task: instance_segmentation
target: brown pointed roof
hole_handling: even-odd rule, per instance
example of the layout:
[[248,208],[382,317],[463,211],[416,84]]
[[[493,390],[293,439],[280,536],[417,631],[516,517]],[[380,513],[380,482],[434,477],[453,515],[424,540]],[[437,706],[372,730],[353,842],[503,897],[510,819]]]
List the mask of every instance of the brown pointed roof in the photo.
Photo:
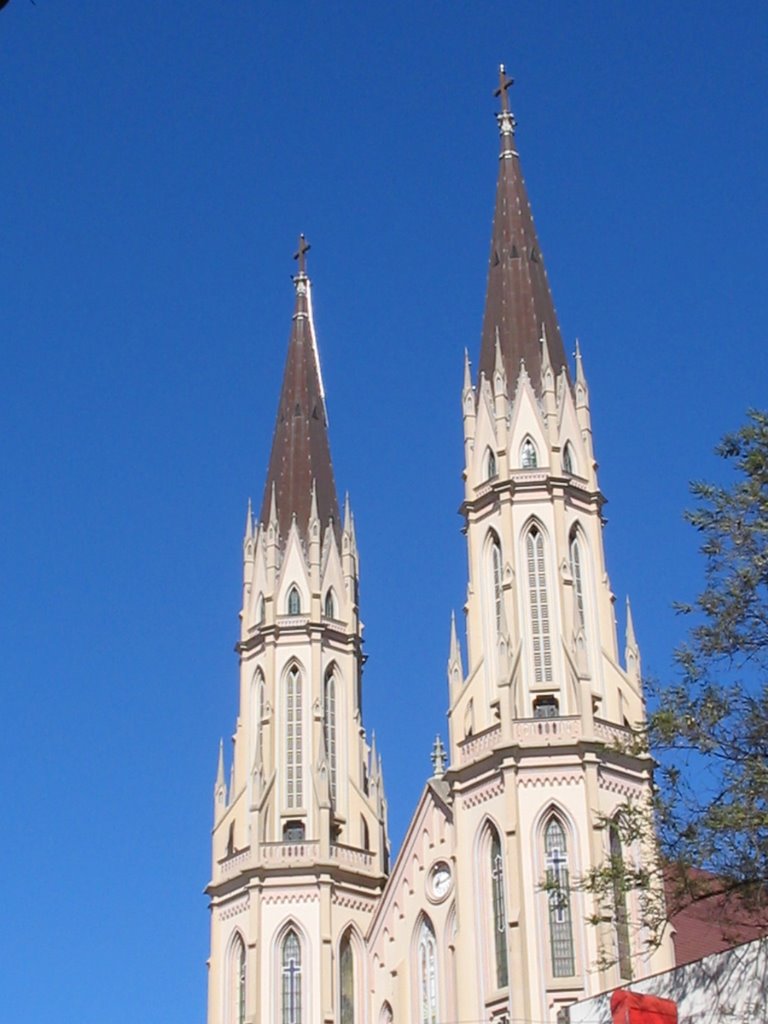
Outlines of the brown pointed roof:
[[337,537],[340,531],[339,509],[329,445],[326,409],[313,322],[310,281],[304,270],[303,252],[300,246],[299,272],[294,278],[296,298],[288,350],[260,516],[261,523],[269,522],[273,487],[275,494],[280,535],[283,539],[287,537],[294,514],[301,535],[305,537],[312,507],[312,488],[314,482],[319,520],[324,529],[333,517]]
[[546,333],[552,368],[556,376],[567,362],[515,143],[515,119],[508,106],[507,91],[512,82],[506,78],[501,66],[501,86],[496,94],[502,97],[502,112],[497,116],[501,137],[499,174],[496,195],[479,368],[490,382],[494,371],[496,342],[498,337],[509,387],[513,388],[519,374],[521,360],[525,361],[526,368],[536,391],[540,390],[542,324]]

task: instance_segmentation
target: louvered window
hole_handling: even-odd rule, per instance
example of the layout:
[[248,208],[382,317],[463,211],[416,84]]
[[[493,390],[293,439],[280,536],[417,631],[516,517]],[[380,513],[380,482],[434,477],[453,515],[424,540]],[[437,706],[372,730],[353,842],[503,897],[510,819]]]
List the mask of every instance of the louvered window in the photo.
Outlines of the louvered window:
[[585,622],[584,587],[583,580],[581,554],[580,547],[577,536],[574,534],[571,540],[570,548],[571,568],[577,612],[580,625],[584,628]]
[[552,681],[552,660],[550,622],[546,581],[544,541],[541,531],[535,526],[530,529],[526,539],[526,550],[531,628],[531,639],[533,658],[534,679],[536,683],[548,683]]
[[293,667],[289,672],[286,682],[285,702],[286,772],[286,790],[287,804],[289,808],[301,807],[303,798],[302,776],[303,766],[302,679],[297,668]]
[[333,671],[329,670],[325,678],[323,719],[324,737],[329,774],[329,785],[332,804],[336,806],[337,792],[337,739],[336,716],[336,685]]
[[498,541],[493,539],[491,554],[494,615],[496,634],[500,636],[502,629],[502,603],[503,599],[502,586],[502,559],[500,547]]

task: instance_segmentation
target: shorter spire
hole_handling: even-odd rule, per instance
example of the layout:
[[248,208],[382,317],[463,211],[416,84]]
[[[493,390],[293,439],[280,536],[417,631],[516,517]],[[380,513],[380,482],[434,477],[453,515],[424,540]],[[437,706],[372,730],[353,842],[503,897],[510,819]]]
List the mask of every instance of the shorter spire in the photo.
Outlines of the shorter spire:
[[446,751],[439,734],[437,734],[433,746],[432,751],[430,756],[433,768],[433,777],[438,779],[443,777],[445,773],[446,756]]
[[294,519],[303,538],[310,515],[313,480],[320,522],[338,521],[338,505],[330,453],[325,397],[313,319],[311,283],[306,270],[306,255],[310,247],[302,234],[294,258],[299,266],[293,278],[295,301],[285,367],[261,512],[262,521],[269,513],[270,523],[275,522],[284,543]]

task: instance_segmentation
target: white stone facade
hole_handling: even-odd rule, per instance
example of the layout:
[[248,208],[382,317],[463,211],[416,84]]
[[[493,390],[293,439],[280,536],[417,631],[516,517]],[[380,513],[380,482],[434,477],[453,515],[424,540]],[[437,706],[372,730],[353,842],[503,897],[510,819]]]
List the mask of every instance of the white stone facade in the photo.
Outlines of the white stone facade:
[[[630,728],[644,720],[639,653],[630,621],[622,660],[619,655],[612,591],[604,562],[602,504],[592,446],[588,390],[579,353],[573,380],[542,335],[537,379],[515,358],[514,337],[497,331],[494,377],[473,382],[468,361],[462,396],[465,448],[465,514],[469,579],[465,612],[467,665],[454,624],[448,665],[449,763],[428,781],[394,865],[390,869],[382,765],[362,726],[360,707],[362,658],[354,523],[348,507],[342,524],[320,521],[313,492],[308,522],[293,521],[283,537],[273,490],[267,522],[246,521],[240,645],[240,699],[230,783],[221,758],[216,784],[211,883],[211,942],[208,1024],[442,1024],[488,1021],[556,1021],[564,1006],[620,983],[630,961],[634,978],[665,970],[673,964],[669,941],[649,953],[635,900],[613,907],[596,905],[577,880],[609,857],[610,820],[627,798],[647,798],[652,762],[621,750]],[[517,156],[507,130],[501,154],[516,175]],[[622,849],[630,861],[652,857],[653,850]],[[508,365],[520,365],[516,380],[507,380]],[[317,354],[308,305],[313,360]]]

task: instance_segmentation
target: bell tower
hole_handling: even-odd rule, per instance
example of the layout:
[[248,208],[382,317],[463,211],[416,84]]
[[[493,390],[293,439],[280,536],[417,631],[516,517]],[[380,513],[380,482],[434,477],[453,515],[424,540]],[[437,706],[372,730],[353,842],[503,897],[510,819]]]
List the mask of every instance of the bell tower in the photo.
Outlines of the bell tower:
[[228,782],[222,743],[215,785],[210,898],[209,1024],[251,1024],[276,1020],[341,1021],[341,1005],[363,981],[363,936],[388,870],[388,842],[381,762],[373,739],[369,745],[362,721],[362,628],[358,605],[359,564],[353,517],[348,498],[341,518],[331,459],[326,404],[313,318],[311,283],[305,266],[309,246],[302,235],[296,256],[295,301],[287,356],[261,510],[257,520],[248,504],[243,545],[243,590],[239,644],[239,708],[233,739]]
[[[475,381],[466,355],[462,396],[464,435],[464,529],[467,544],[466,669],[456,623],[452,620],[448,666],[450,765],[445,777],[454,795],[455,827],[459,836],[491,835],[494,869],[500,906],[494,934],[496,969],[479,969],[475,988],[459,988],[457,1019],[551,1019],[574,998],[671,965],[669,945],[649,949],[636,900],[616,891],[612,905],[604,904],[575,882],[614,857],[636,864],[654,858],[655,850],[621,845],[619,813],[625,801],[647,802],[651,792],[651,758],[631,751],[631,730],[645,720],[637,644],[629,615],[624,660],[620,659],[612,591],[604,559],[602,497],[592,444],[589,393],[577,342],[574,370],[569,367],[522,173],[509,94],[511,82],[501,67],[498,90],[499,164],[478,372]],[[457,919],[471,922],[477,888],[472,852],[465,847],[457,859]],[[460,963],[471,956],[475,937],[459,930],[455,952]]]

